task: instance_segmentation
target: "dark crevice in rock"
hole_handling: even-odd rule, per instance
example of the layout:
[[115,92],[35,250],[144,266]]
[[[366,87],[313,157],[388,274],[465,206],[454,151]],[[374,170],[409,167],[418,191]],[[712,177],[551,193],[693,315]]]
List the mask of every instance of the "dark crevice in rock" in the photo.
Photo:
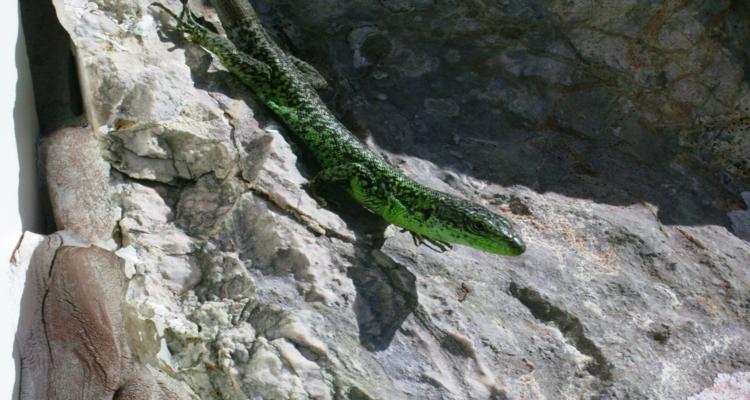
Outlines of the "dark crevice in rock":
[[53,357],[52,345],[51,345],[46,314],[45,312],[50,291],[48,286],[50,281],[52,278],[53,269],[55,266],[60,249],[58,248],[53,255],[49,265],[48,274],[44,281],[43,293],[40,305],[41,314],[40,315],[41,324],[43,328],[43,335],[45,342],[51,368],[54,367],[55,361]]
[[371,396],[361,389],[355,386],[352,386],[348,391],[347,395],[347,399],[350,400],[371,400],[375,399],[375,398]]
[[[23,229],[45,234],[49,234],[57,230],[54,220],[43,171],[37,134],[48,135],[61,127],[70,126],[73,122],[82,118],[83,109],[76,64],[69,36],[59,23],[51,0],[28,0],[19,3],[20,24],[16,50],[16,66],[19,76],[16,86],[16,102],[14,110],[14,118],[20,167],[19,200]],[[38,126],[29,125],[35,119]],[[35,112],[36,116],[24,117]],[[24,61],[28,56],[28,66]],[[25,41],[25,55],[23,47]]]
[[670,326],[665,324],[660,324],[648,331],[648,336],[655,341],[663,345],[667,343],[671,337],[672,333]]
[[125,393],[126,388],[125,386],[121,386],[114,391],[113,395],[112,400],[123,400],[127,399],[123,396],[124,391]]
[[534,289],[520,286],[512,281],[509,287],[509,293],[527,307],[535,318],[545,323],[551,323],[560,330],[563,335],[579,352],[593,358],[587,369],[589,373],[603,381],[612,381],[612,366],[603,354],[600,348],[586,336],[584,327],[578,318],[566,311],[552,304]]
[[46,135],[65,125],[71,120],[83,115],[83,106],[76,64],[70,38],[59,22],[51,0],[25,0],[20,3],[21,18],[24,30],[34,89],[36,106],[41,134]]

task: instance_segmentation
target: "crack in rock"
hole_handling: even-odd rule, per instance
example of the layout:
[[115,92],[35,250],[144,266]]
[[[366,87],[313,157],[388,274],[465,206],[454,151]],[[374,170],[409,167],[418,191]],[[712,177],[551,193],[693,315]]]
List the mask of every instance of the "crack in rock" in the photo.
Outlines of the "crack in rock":
[[612,381],[612,366],[597,345],[585,335],[585,328],[579,319],[572,314],[554,305],[537,291],[531,288],[520,286],[512,281],[509,287],[509,293],[524,305],[536,319],[545,323],[552,323],[579,352],[592,358],[592,362],[585,368],[589,373],[603,381]]

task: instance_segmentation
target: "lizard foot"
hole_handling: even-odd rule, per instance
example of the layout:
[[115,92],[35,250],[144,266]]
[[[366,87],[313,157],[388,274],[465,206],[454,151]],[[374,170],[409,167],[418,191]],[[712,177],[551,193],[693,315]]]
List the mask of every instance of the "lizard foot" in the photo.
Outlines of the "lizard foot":
[[177,31],[190,34],[202,30],[206,30],[215,33],[219,32],[218,31],[215,26],[203,18],[193,13],[188,4],[188,0],[182,0],[182,9],[179,15],[176,14],[163,4],[159,2],[152,2],[149,6],[157,7],[168,13],[171,17],[177,21],[177,26],[175,27]]
[[439,253],[442,253],[452,249],[453,248],[451,244],[447,242],[430,238],[414,232],[410,231],[407,229],[402,229],[401,233],[402,232],[409,232],[412,236],[413,241],[416,247],[423,245],[428,248]]

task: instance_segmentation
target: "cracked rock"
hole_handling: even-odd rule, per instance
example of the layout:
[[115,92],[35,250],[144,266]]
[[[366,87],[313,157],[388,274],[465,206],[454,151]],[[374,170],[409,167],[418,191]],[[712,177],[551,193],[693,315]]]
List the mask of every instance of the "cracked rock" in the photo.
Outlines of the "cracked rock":
[[[47,177],[59,232],[48,236],[24,235],[15,262],[28,266],[27,290],[18,338],[21,399],[572,399],[711,399],[745,395],[750,361],[750,277],[746,203],[740,195],[749,191],[745,108],[750,98],[746,77],[750,15],[738,2],[506,1],[441,2],[421,0],[343,1],[253,0],[271,34],[286,49],[318,68],[331,85],[320,93],[335,114],[374,150],[417,181],[481,204],[510,218],[529,247],[521,257],[501,257],[461,246],[442,254],[414,245],[409,234],[385,225],[347,198],[323,208],[300,186],[318,172],[302,145],[250,93],[208,53],[167,29],[168,18],[148,1],[54,0],[56,12],[74,44],[88,127],[63,129],[46,140]],[[192,1],[194,11],[214,23],[217,19],[209,2]],[[166,0],[165,6],[178,11],[180,1]]]

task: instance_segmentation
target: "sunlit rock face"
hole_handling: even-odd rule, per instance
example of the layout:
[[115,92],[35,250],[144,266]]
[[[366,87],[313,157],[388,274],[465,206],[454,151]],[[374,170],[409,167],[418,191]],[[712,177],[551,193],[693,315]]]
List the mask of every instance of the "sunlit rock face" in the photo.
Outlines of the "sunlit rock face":
[[[58,16],[75,45],[88,126],[56,132],[45,144],[51,198],[60,233],[32,241],[40,249],[28,266],[36,278],[28,331],[18,339],[23,374],[22,399],[44,394],[61,398],[132,398],[271,399],[408,399],[706,398],[731,381],[733,393],[748,393],[743,380],[750,369],[750,288],[748,214],[740,193],[749,191],[746,128],[748,15],[734,2],[704,2],[699,5],[666,2],[502,1],[256,1],[256,7],[279,44],[318,67],[331,85],[321,94],[344,123],[408,175],[432,187],[476,201],[509,217],[522,234],[529,249],[520,257],[500,257],[460,246],[441,254],[413,244],[409,235],[382,223],[346,200],[323,209],[299,186],[318,171],[291,134],[207,53],[162,26],[169,21],[145,2],[55,0]],[[211,6],[195,2],[194,10],[216,23]],[[177,0],[165,4],[178,11]]]

